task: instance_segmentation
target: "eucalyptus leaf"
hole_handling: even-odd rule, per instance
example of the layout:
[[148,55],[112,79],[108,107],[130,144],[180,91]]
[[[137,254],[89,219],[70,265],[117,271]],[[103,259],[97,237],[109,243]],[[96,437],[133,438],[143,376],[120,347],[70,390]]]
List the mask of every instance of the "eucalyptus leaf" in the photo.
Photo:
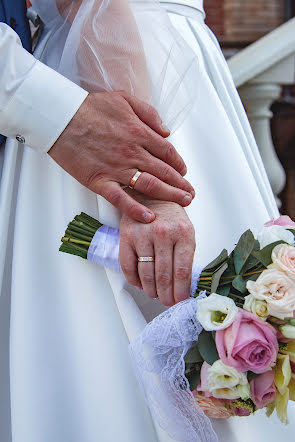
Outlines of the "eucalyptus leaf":
[[253,255],[266,267],[270,264],[272,263],[271,255],[274,248],[276,246],[280,244],[284,244],[284,241],[277,241],[275,242],[270,244],[265,247],[259,251],[253,251],[252,254]]
[[200,371],[194,371],[186,375],[186,377],[190,385],[190,389],[191,391],[195,390],[198,385],[199,385],[200,381]]
[[212,294],[213,293],[217,290],[220,280],[221,277],[228,267],[228,265],[225,261],[219,268],[212,276],[212,280],[210,289]]
[[256,238],[255,240],[253,250],[255,251],[259,251],[260,249],[260,244],[258,240]]
[[198,345],[200,353],[205,361],[210,365],[212,365],[215,361],[219,359],[219,356],[217,351],[215,342],[213,337],[212,332],[208,332],[204,330],[203,330],[199,336],[198,341]]
[[242,268],[246,262],[254,248],[255,240],[254,236],[251,230],[246,230],[240,238],[236,247],[234,251],[234,264],[236,273],[239,274]]
[[227,283],[226,285],[219,285],[217,289],[216,288],[216,293],[217,293],[222,296],[226,296],[227,297],[229,295],[231,287],[231,283]]
[[188,351],[185,356],[184,359],[185,363],[196,363],[204,361],[199,351],[197,343],[195,343]]
[[226,249],[223,249],[221,253],[219,254],[217,258],[216,258],[203,269],[203,271],[213,270],[222,264],[228,257],[228,253]]
[[251,253],[249,257],[246,261],[242,268],[240,273],[243,274],[251,271],[252,270],[260,264],[260,261],[252,254]]
[[241,293],[245,293],[247,291],[246,286],[246,282],[243,277],[239,275],[232,281],[232,286]]

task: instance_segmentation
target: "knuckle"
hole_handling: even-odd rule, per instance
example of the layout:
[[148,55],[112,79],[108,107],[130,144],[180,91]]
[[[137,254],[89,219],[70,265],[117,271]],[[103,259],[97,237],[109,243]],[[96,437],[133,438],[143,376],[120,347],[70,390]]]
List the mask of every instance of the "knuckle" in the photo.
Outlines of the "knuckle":
[[165,239],[168,236],[169,232],[169,228],[167,225],[160,223],[154,226],[154,232],[155,236],[159,238],[161,240]]
[[127,126],[129,134],[133,137],[137,138],[141,138],[144,136],[145,132],[142,125],[136,121],[130,120]]
[[107,198],[110,200],[112,204],[116,207],[120,206],[122,199],[122,195],[120,189],[111,189],[112,190],[108,190],[106,193]]
[[181,281],[189,280],[191,275],[191,268],[186,266],[180,266],[175,269],[175,271],[174,276],[176,280]]
[[172,175],[170,167],[168,165],[163,167],[161,173],[161,177],[164,182],[168,182],[172,177],[171,175]]
[[119,154],[124,161],[126,161],[126,159],[130,160],[134,160],[138,159],[138,154],[139,154],[137,145],[135,144],[126,144],[122,145],[117,148]]
[[157,280],[157,285],[161,287],[166,287],[171,286],[172,282],[172,279],[170,274],[166,271],[162,271],[158,273],[156,278]]
[[152,274],[143,272],[140,277],[140,278],[144,286],[145,285],[150,286],[154,286],[154,278]]
[[[130,217],[134,218],[140,215],[139,207],[138,204],[134,203],[129,204],[128,213]],[[132,232],[130,232],[130,237],[132,234]]]
[[177,229],[179,234],[184,237],[188,239],[193,233],[193,227],[191,223],[185,220],[179,220],[178,223]]
[[83,183],[87,188],[91,189],[95,184],[96,188],[97,186],[102,179],[104,178],[104,174],[103,170],[95,170],[97,169],[90,171],[89,170],[87,176],[83,178],[84,183]]
[[146,176],[145,181],[145,186],[144,184],[145,189],[145,193],[146,192],[151,195],[153,195],[158,189],[157,181],[155,177],[151,176]]
[[170,161],[175,159],[175,152],[176,154],[174,147],[171,143],[167,142],[165,144],[165,158],[166,162],[170,162]]

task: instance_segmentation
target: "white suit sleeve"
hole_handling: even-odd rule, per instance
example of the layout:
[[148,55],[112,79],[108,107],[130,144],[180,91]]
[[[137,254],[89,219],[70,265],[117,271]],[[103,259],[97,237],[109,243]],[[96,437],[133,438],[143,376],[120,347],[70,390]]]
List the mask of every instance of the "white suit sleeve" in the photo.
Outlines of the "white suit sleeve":
[[51,147],[68,124],[83,102],[88,94],[85,90],[37,60],[22,47],[19,37],[11,28],[0,22],[0,133],[8,137],[16,139],[41,152],[47,152]]

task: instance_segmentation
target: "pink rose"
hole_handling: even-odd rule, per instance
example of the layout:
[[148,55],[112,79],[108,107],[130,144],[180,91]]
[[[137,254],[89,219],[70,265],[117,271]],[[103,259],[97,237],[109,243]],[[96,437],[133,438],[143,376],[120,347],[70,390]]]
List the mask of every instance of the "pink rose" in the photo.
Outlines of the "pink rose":
[[274,225],[278,225],[284,227],[286,227],[295,228],[295,223],[289,216],[285,215],[281,215],[279,218],[275,219],[273,219],[265,223],[264,226],[267,227]]
[[233,323],[227,329],[216,331],[216,342],[217,350],[222,361],[229,366],[235,367],[238,371],[243,372],[250,370],[256,373],[262,373],[268,370],[275,365],[278,349],[278,344],[275,329],[269,324],[261,320],[254,314],[240,308]]
[[290,278],[295,279],[295,247],[287,244],[280,244],[275,247],[272,251],[272,260],[273,264],[271,265],[278,269],[286,273]]
[[259,409],[264,407],[268,404],[274,401],[276,396],[276,389],[274,383],[274,370],[271,371],[267,371],[254,379],[250,381],[251,398]]

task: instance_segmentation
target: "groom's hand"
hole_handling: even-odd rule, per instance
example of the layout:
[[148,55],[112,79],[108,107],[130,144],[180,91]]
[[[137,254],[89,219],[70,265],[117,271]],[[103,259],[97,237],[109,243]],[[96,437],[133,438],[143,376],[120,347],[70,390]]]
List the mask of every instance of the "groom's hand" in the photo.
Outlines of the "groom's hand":
[[90,94],[48,153],[60,166],[86,187],[105,198],[112,204],[124,213],[138,221],[148,223],[154,220],[154,214],[143,205],[136,201],[123,190],[121,185],[128,185],[138,169],[143,171],[135,185],[136,191],[161,200],[166,200],[186,206],[191,202],[194,191],[192,187],[183,177],[186,172],[186,165],[175,149],[165,138],[169,135],[169,130],[164,126],[158,114],[153,107],[123,92],[107,92]]

